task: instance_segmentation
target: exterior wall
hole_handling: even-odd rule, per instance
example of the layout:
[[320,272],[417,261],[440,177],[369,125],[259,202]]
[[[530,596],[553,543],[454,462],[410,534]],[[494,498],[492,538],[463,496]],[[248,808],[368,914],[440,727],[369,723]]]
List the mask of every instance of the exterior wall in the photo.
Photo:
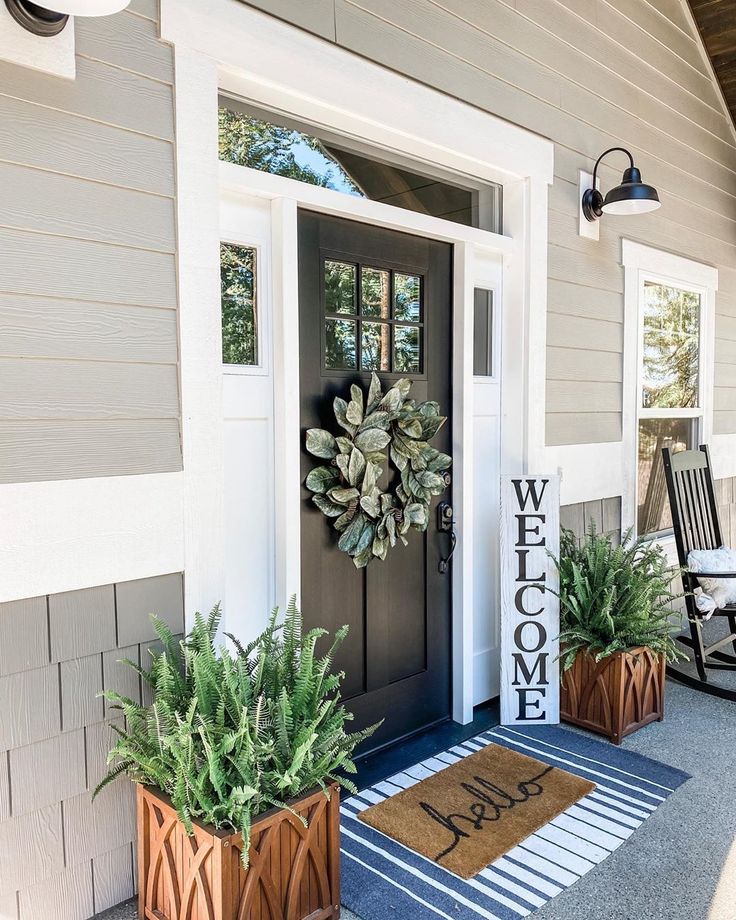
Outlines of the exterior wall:
[[[608,534],[618,541],[621,537],[621,497],[614,497],[595,501],[564,505],[560,510],[560,525],[570,530],[580,539],[584,536],[591,520],[595,522],[597,530]],[[731,546],[736,546],[736,476],[715,480],[716,499],[724,544]]]
[[155,644],[148,612],[157,612],[177,634],[183,630],[182,576],[171,575],[0,604],[0,915],[3,920],[84,920],[134,894],[135,803],[133,786],[126,778],[115,782],[92,804],[90,795],[106,771],[106,756],[115,736],[109,724],[121,718],[98,694],[104,689],[113,689],[140,701],[140,678],[118,660],[125,657],[148,666],[146,650]]
[[10,127],[0,141],[0,181],[3,191],[0,311],[0,483],[159,472],[181,469],[178,380],[174,157],[173,68],[171,47],[159,41],[157,0],[134,0],[127,12],[101,19],[75,20],[77,77],[73,81],[0,62],[0,118]]
[[621,498],[617,496],[598,500],[565,505],[560,508],[560,527],[571,530],[578,539],[582,539],[588,530],[592,521],[595,525],[597,532],[609,535],[615,542],[619,542],[621,538]]
[[725,478],[715,481],[716,497],[723,540],[725,544],[732,547],[736,546],[736,477]]
[[[546,438],[549,445],[620,441],[622,433],[623,274],[620,239],[624,236],[718,265],[721,279],[717,302],[714,434],[736,433],[736,223],[733,218],[736,189],[736,154],[733,131],[682,0],[406,0],[400,4],[390,0],[259,0],[250,4],[312,31],[370,59],[552,139],[555,143],[555,182],[550,191]],[[661,193],[662,209],[634,219],[606,217],[601,223],[599,243],[578,236],[578,169],[591,170],[596,157],[613,144],[630,147],[643,174]],[[604,189],[619,181],[624,163],[614,160],[600,172]]]

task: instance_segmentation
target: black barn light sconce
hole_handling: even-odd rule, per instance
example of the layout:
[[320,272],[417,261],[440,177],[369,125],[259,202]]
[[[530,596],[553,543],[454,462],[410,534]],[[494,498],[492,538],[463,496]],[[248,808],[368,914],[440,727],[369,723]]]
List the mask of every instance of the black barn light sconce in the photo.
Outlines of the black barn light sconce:
[[[633,215],[647,213],[660,207],[659,197],[655,188],[642,182],[640,170],[634,165],[633,155],[624,147],[612,147],[605,151],[595,163],[592,180],[592,186],[583,192],[581,206],[583,214],[589,223],[598,220],[603,214],[622,215]],[[622,152],[628,156],[630,164],[624,171],[621,183],[610,190],[604,197],[597,187],[597,173],[599,165],[605,156],[613,152]]]
[[5,0],[5,4],[13,19],[28,31],[35,35],[49,37],[57,35],[64,29],[70,16],[84,16],[93,17],[110,15],[119,12],[129,5],[130,0],[53,0],[53,10],[28,0]]

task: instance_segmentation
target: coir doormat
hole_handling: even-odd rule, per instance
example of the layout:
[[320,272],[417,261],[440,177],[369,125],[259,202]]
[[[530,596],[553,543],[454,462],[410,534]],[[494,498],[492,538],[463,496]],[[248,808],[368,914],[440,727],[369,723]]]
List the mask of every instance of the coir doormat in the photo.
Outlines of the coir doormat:
[[[540,726],[521,729],[495,728],[406,768],[341,801],[342,903],[364,920],[512,920],[529,915],[575,883],[628,841],[638,828],[689,776],[681,770],[585,735],[554,726]],[[361,821],[359,816],[372,806],[385,801],[486,748],[490,744],[501,745],[594,783],[595,789],[468,880]]]
[[490,744],[480,750],[361,813],[360,820],[434,861],[465,879],[473,877],[491,862],[503,855],[596,788],[593,782],[499,744]]

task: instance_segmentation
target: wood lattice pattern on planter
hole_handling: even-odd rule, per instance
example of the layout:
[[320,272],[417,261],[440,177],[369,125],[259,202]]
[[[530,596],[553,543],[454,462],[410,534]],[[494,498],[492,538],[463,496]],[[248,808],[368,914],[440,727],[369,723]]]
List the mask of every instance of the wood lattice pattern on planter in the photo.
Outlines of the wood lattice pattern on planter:
[[561,691],[561,719],[576,724],[603,735],[618,743],[627,735],[653,721],[661,721],[664,713],[664,686],[665,660],[648,648],[641,647],[625,652],[618,652],[597,662],[591,654],[578,653],[572,668],[564,673]]
[[168,798],[149,788],[138,785],[139,918],[147,920],[326,920],[339,917],[339,787],[332,785],[329,799],[319,790],[292,802],[294,811],[308,820],[307,828],[287,810],[271,810],[253,823],[249,869],[244,871],[241,859],[242,835],[194,824],[194,836],[188,836]]

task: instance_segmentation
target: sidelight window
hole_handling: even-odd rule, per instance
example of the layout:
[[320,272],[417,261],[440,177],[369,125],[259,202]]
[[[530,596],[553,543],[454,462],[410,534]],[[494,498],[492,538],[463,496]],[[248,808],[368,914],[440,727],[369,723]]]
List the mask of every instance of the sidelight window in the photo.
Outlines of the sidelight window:
[[259,363],[258,322],[256,270],[257,253],[255,248],[231,243],[223,242],[220,246],[222,345],[222,362],[227,365],[253,366]]
[[423,280],[421,275],[396,271],[387,268],[328,258],[323,263],[324,345],[324,367],[328,370],[344,370],[377,371],[411,376],[423,374],[424,323],[423,314]]

